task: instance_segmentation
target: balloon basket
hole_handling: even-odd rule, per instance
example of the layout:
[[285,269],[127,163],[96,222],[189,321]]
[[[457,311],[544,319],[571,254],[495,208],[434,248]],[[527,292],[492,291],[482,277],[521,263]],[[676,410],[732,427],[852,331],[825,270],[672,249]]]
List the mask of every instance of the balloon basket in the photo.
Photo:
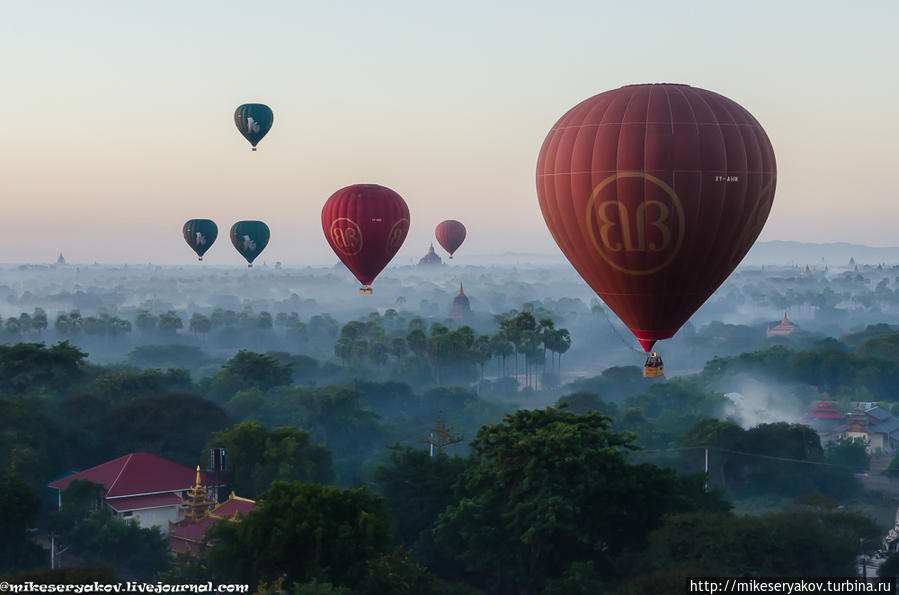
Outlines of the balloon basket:
[[654,367],[644,366],[644,371],[643,376],[646,378],[656,378],[664,376],[664,365]]
[[373,294],[373,291],[371,287],[363,287],[359,289],[359,294],[364,295],[369,295]]
[[198,257],[198,261],[201,261],[202,263],[203,259],[202,257]]
[[664,376],[664,364],[660,356],[656,352],[652,352],[647,358],[644,364],[643,375],[646,378],[656,378]]
[[248,268],[252,268],[253,266],[253,265],[251,262],[249,265],[248,263]]
[[258,150],[257,149],[256,147],[252,147],[252,149],[250,149],[254,152]]

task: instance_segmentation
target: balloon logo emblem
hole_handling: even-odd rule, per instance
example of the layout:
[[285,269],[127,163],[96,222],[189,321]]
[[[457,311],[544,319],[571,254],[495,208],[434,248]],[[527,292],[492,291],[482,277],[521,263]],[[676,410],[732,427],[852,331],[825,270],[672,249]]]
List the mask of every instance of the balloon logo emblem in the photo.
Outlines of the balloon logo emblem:
[[386,251],[392,254],[399,250],[403,243],[408,232],[409,223],[408,219],[403,218],[396,222],[389,233],[386,245]]
[[[621,171],[607,177],[594,188],[586,207],[587,230],[594,247],[601,257],[613,268],[630,275],[648,275],[662,270],[675,258],[681,247],[685,233],[685,220],[682,204],[673,188],[661,179],[641,171]],[[619,185],[638,184],[645,187],[643,200],[638,202],[619,200]],[[628,192],[622,192],[621,196],[628,196]]]
[[353,255],[357,254],[361,251],[363,239],[360,227],[355,222],[348,218],[342,217],[334,220],[331,225],[330,232],[331,238],[335,246],[343,253],[347,255]]

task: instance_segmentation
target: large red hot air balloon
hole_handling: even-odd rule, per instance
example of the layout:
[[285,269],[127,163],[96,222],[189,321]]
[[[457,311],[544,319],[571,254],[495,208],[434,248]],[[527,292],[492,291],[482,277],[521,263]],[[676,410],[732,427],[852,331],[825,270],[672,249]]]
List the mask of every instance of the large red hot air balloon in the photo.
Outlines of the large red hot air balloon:
[[572,108],[552,127],[539,152],[536,177],[539,202],[546,224],[560,248],[580,275],[628,326],[648,353],[656,341],[671,337],[730,274],[754,243],[768,216],[775,192],[776,164],[773,149],[762,127],[750,113],[732,100],[710,91],[677,84],[645,84],[627,86],[591,97]]
[[435,230],[435,235],[438,242],[449,254],[449,258],[452,259],[454,253],[461,245],[466,237],[466,228],[461,222],[454,220],[447,220],[439,223]]
[[341,260],[364,286],[359,293],[371,293],[370,286],[380,271],[386,266],[402,245],[408,232],[410,219],[408,207],[400,195],[391,189],[375,184],[357,184],[340,189],[329,198],[322,209],[322,226],[327,241]]

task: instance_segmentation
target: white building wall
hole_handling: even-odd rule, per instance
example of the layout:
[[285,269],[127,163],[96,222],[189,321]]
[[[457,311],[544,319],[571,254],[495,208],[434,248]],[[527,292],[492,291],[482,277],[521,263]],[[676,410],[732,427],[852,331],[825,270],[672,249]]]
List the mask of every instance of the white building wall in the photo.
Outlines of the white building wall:
[[840,436],[851,438],[858,438],[868,442],[866,449],[869,454],[875,451],[879,448],[884,449],[883,434],[871,434],[864,432],[845,432]]
[[132,511],[131,516],[125,516],[124,513],[118,515],[125,520],[134,519],[141,528],[151,528],[155,526],[159,528],[163,534],[168,534],[169,528],[169,522],[174,523],[181,519],[178,505],[174,505],[166,507],[138,510]]

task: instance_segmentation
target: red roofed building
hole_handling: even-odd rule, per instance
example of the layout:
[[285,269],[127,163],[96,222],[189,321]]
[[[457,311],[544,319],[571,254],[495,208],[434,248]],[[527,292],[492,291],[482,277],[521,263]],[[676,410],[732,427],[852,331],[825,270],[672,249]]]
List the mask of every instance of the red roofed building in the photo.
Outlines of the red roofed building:
[[838,439],[836,428],[845,423],[847,418],[837,410],[835,404],[825,401],[818,401],[809,412],[805,414],[803,423],[811,427],[817,431],[823,444]]
[[813,419],[830,419],[845,420],[846,416],[839,413],[834,404],[826,401],[820,401],[815,406],[805,417]]
[[156,526],[166,533],[170,524],[183,518],[183,501],[200,476],[206,485],[213,485],[212,475],[196,473],[190,469],[148,453],[129,454],[86,470],[65,477],[50,483],[48,487],[59,490],[59,504],[61,508],[63,492],[74,479],[82,479],[103,485],[105,491],[104,502],[113,509],[119,518],[136,520],[142,528]]
[[868,451],[873,452],[879,449],[887,453],[892,453],[899,450],[899,418],[895,418],[887,411],[871,403],[858,402],[853,410],[848,414],[846,422],[834,429],[839,437],[860,438],[866,441]]

